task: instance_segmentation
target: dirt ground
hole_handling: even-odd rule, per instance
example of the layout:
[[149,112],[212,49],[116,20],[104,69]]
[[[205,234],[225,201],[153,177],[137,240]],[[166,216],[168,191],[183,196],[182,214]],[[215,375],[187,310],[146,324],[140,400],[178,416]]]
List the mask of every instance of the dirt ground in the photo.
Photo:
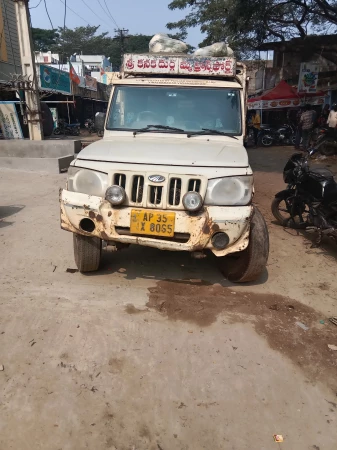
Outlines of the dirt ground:
[[[0,340],[0,404],[0,450],[80,450],[84,449],[147,450],[268,450],[279,447],[285,450],[337,450],[337,352],[329,349],[328,344],[337,345],[337,328],[327,320],[337,314],[336,245],[328,241],[319,249],[311,248],[311,238],[275,224],[269,210],[274,193],[283,189],[282,168],[292,149],[273,148],[249,150],[251,163],[255,171],[256,203],[266,217],[270,233],[271,249],[268,267],[261,280],[250,285],[236,286],[221,277],[214,257],[194,261],[185,253],[160,252],[155,249],[134,247],[119,253],[105,253],[101,271],[87,276],[66,269],[75,269],[72,252],[72,236],[59,228],[58,188],[64,185],[66,175],[47,175],[8,171],[0,171],[0,243],[1,247]],[[333,159],[318,162],[337,173],[337,164]],[[273,434],[283,434],[283,444],[274,443]]]

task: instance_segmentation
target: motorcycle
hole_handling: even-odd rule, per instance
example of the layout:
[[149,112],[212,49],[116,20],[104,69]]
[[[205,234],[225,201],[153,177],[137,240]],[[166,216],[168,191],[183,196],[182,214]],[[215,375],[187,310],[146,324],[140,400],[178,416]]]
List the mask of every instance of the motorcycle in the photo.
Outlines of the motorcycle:
[[96,133],[97,130],[96,130],[94,122],[92,119],[87,119],[85,122],[85,128],[88,130],[89,134]]
[[53,130],[54,135],[67,135],[76,136],[80,135],[80,125],[79,123],[69,124],[65,122],[66,121],[60,119],[58,123],[58,127],[57,127]]
[[337,132],[333,129],[326,127],[319,127],[317,137],[315,141],[315,149],[320,151],[323,155],[330,156],[336,153],[337,149]]
[[285,165],[283,173],[283,179],[288,185],[286,189],[276,194],[271,206],[272,213],[278,222],[286,227],[301,229],[314,233],[318,233],[318,237],[314,246],[319,246],[324,235],[334,239],[337,243],[337,184],[333,177],[333,175],[328,169],[322,168],[310,169],[308,161],[316,150],[312,150],[306,154],[298,153],[293,154]]
[[87,119],[85,122],[85,128],[88,130],[89,134],[96,133],[97,133],[98,136],[101,137],[103,136],[103,131],[99,130],[97,130],[95,124],[94,120],[90,119]]
[[262,128],[259,134],[259,142],[265,147],[269,147],[273,145],[295,145],[296,135],[296,130],[294,126],[290,124],[284,124],[283,126],[277,129],[274,129],[270,127]]

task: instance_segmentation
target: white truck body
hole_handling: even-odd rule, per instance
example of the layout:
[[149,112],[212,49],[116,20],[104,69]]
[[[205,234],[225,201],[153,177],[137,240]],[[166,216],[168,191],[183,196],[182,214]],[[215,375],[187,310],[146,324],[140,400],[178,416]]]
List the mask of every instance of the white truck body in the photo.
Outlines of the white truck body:
[[[237,64],[234,58],[195,58],[183,56],[143,55],[125,55],[123,69],[119,79],[114,80],[105,127],[103,139],[86,147],[72,163],[67,188],[61,191],[61,227],[78,235],[96,237],[113,245],[117,243],[142,245],[167,250],[198,252],[208,249],[220,257],[246,249],[249,243],[250,221],[253,213],[252,198],[253,194],[252,173],[244,145],[246,104],[246,73],[244,65]],[[124,192],[125,196],[122,204],[113,206],[102,191],[98,196],[86,190],[76,177],[82,177],[80,170],[90,170],[89,177],[94,173],[100,177],[105,189],[110,186],[119,186]],[[245,199],[232,204],[232,197],[224,198],[223,205],[212,199],[213,188],[218,181],[226,183],[232,180],[234,184],[228,187],[230,193],[233,186],[241,191]],[[185,194],[196,191],[203,204],[195,213],[186,209]],[[214,244],[214,235],[219,233],[226,235],[227,243],[221,248]],[[154,222],[163,220],[173,225],[169,228]],[[135,222],[151,219],[149,225]],[[168,129],[146,128],[152,126],[163,126]]]

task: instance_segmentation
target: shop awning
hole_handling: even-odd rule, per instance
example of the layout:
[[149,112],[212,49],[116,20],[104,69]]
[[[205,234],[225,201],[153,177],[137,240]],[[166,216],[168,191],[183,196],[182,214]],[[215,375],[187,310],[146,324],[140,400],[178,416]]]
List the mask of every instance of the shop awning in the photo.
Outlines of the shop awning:
[[322,90],[314,94],[298,94],[297,90],[288,84],[286,81],[282,80],[277,86],[272,89],[265,91],[262,95],[248,99],[248,109],[262,109],[264,110],[269,109],[298,107],[302,104],[308,103],[312,105],[320,105],[325,103],[325,94]]

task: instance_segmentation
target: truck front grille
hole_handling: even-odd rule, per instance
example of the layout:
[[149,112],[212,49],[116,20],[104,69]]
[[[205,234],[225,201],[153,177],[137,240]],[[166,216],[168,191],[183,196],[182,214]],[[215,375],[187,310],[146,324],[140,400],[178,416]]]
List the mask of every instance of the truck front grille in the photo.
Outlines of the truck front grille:
[[181,194],[181,187],[182,183],[180,178],[171,178],[170,182],[169,193],[169,202],[168,200],[169,205],[176,206],[180,204]]
[[195,176],[167,174],[160,174],[165,177],[165,181],[157,184],[149,182],[149,175],[153,175],[153,172],[149,173],[139,173],[131,171],[120,171],[112,174],[111,183],[123,187],[126,192],[126,205],[147,208],[155,208],[183,210],[182,198],[187,192],[192,191],[199,192],[204,199],[207,186],[207,178],[200,176]]
[[117,173],[114,176],[114,183],[112,184],[117,185],[123,187],[125,190],[126,184],[126,176],[125,174]]
[[140,175],[135,175],[133,178],[131,194],[131,198],[132,202],[137,203],[141,203],[143,198],[144,186],[144,176]]
[[150,185],[149,187],[150,193],[149,197],[149,201],[151,204],[156,206],[161,204],[162,199],[163,187],[161,186],[156,186]]

